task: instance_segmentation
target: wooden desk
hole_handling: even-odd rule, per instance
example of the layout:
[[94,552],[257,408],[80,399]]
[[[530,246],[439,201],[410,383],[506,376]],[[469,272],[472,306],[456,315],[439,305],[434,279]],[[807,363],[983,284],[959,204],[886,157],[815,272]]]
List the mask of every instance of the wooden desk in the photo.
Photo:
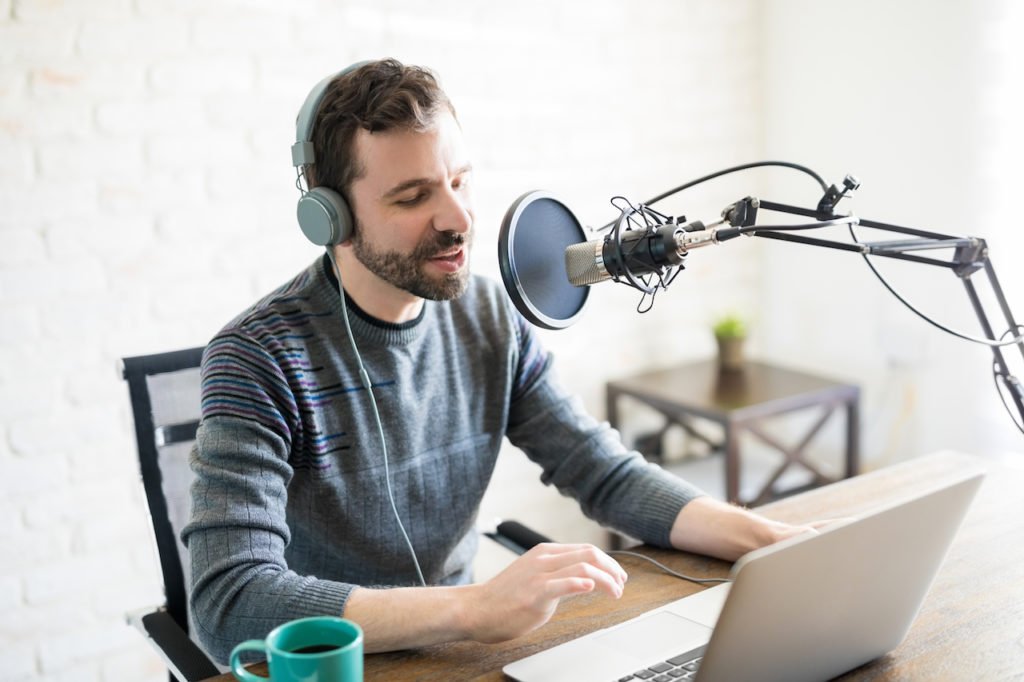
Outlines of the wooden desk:
[[[1024,677],[1024,494],[1024,454],[1001,462],[982,462],[990,470],[906,640],[892,652],[842,676],[840,680],[1003,680]],[[621,600],[587,595],[565,600],[548,624],[525,637],[495,646],[463,642],[404,652],[369,655],[365,661],[365,679],[438,681],[469,680],[506,680],[500,669],[504,664],[583,634],[619,623],[667,602],[705,588],[673,578],[634,558],[619,558],[631,577]],[[947,453],[932,455],[799,494],[758,509],[767,516],[793,523],[859,513],[924,489],[980,463],[982,459]],[[682,572],[704,577],[725,577],[729,572],[729,563],[677,552],[642,546],[641,551]],[[879,557],[877,579],[885,580],[885,557]],[[234,679],[229,674],[212,679],[224,682]],[[253,666],[253,671],[266,675],[265,666]]]
[[[810,442],[838,409],[843,408],[846,416],[845,477],[854,476],[859,470],[859,386],[760,362],[748,361],[742,369],[722,371],[713,359],[640,374],[611,382],[606,385],[606,407],[609,424],[620,429],[619,402],[622,397],[629,397],[661,413],[667,420],[658,437],[671,425],[678,424],[689,434],[724,452],[726,498],[732,502],[754,506],[764,503],[786,492],[774,490],[775,483],[792,464],[800,465],[815,475],[811,485],[821,485],[835,480],[822,473],[816,465],[804,457],[804,452]],[[768,478],[759,493],[746,500],[740,500],[741,438],[745,433],[755,437],[783,455],[783,462]],[[819,416],[794,446],[783,443],[762,427],[767,418],[818,408]],[[722,427],[722,439],[710,438],[695,424],[700,418],[717,423]]]

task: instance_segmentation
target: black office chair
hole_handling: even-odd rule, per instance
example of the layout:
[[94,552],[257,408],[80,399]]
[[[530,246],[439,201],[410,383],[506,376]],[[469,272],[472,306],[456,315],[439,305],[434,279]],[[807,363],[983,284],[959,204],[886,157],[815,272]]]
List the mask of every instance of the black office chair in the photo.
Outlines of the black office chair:
[[122,359],[123,375],[128,384],[132,407],[141,474],[162,571],[166,604],[153,612],[129,615],[129,622],[147,637],[166,663],[172,682],[176,679],[188,682],[218,675],[220,671],[196,642],[189,638],[188,605],[189,563],[187,549],[178,537],[190,514],[189,488],[193,477],[188,460],[200,418],[200,365],[203,347]]
[[[191,682],[217,675],[221,672],[197,643],[189,637],[188,592],[190,565],[187,549],[180,539],[180,533],[190,516],[190,486],[194,476],[187,462],[200,420],[200,364],[204,347],[122,359],[123,375],[129,386],[142,479],[163,576],[166,604],[150,612],[129,614],[129,622],[148,638],[168,666],[171,681]],[[486,536],[519,555],[547,538],[513,521],[506,521],[485,532]]]

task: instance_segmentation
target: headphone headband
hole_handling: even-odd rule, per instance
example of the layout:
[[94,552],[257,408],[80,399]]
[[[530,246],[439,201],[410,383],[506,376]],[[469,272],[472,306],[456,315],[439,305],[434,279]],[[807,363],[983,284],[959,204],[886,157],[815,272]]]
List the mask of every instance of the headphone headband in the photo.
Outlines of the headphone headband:
[[319,108],[329,86],[332,81],[353,71],[370,62],[361,61],[351,65],[338,73],[327,76],[317,83],[307,96],[296,118],[296,140],[291,149],[293,166],[297,167],[314,163],[316,159],[312,141],[313,130]]

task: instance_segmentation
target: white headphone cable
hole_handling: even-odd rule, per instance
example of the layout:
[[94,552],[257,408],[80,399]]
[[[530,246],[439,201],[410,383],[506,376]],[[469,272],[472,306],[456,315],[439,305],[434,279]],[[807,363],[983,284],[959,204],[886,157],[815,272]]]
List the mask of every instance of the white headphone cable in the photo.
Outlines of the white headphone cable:
[[419,580],[422,586],[427,586],[413,546],[399,515],[396,505],[390,481],[390,477],[387,446],[383,428],[377,404],[372,389],[372,384],[365,369],[352,332],[349,320],[345,293],[342,283],[341,274],[330,245],[327,245],[326,251],[338,282],[338,287],[342,308],[342,317],[351,346],[353,354],[356,360],[361,383],[369,397],[383,453],[385,481],[390,504],[400,531],[410,553]]

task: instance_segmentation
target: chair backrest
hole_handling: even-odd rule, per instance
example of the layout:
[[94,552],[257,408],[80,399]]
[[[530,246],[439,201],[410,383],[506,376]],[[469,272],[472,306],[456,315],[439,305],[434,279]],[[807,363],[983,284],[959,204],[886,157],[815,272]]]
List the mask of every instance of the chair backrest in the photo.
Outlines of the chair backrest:
[[201,408],[200,366],[203,347],[123,359],[123,374],[130,392],[141,473],[162,571],[168,611],[184,632],[188,633],[188,592],[190,566],[187,549],[180,539],[180,532],[190,517],[190,486],[194,476],[189,466],[188,460],[200,418]]

